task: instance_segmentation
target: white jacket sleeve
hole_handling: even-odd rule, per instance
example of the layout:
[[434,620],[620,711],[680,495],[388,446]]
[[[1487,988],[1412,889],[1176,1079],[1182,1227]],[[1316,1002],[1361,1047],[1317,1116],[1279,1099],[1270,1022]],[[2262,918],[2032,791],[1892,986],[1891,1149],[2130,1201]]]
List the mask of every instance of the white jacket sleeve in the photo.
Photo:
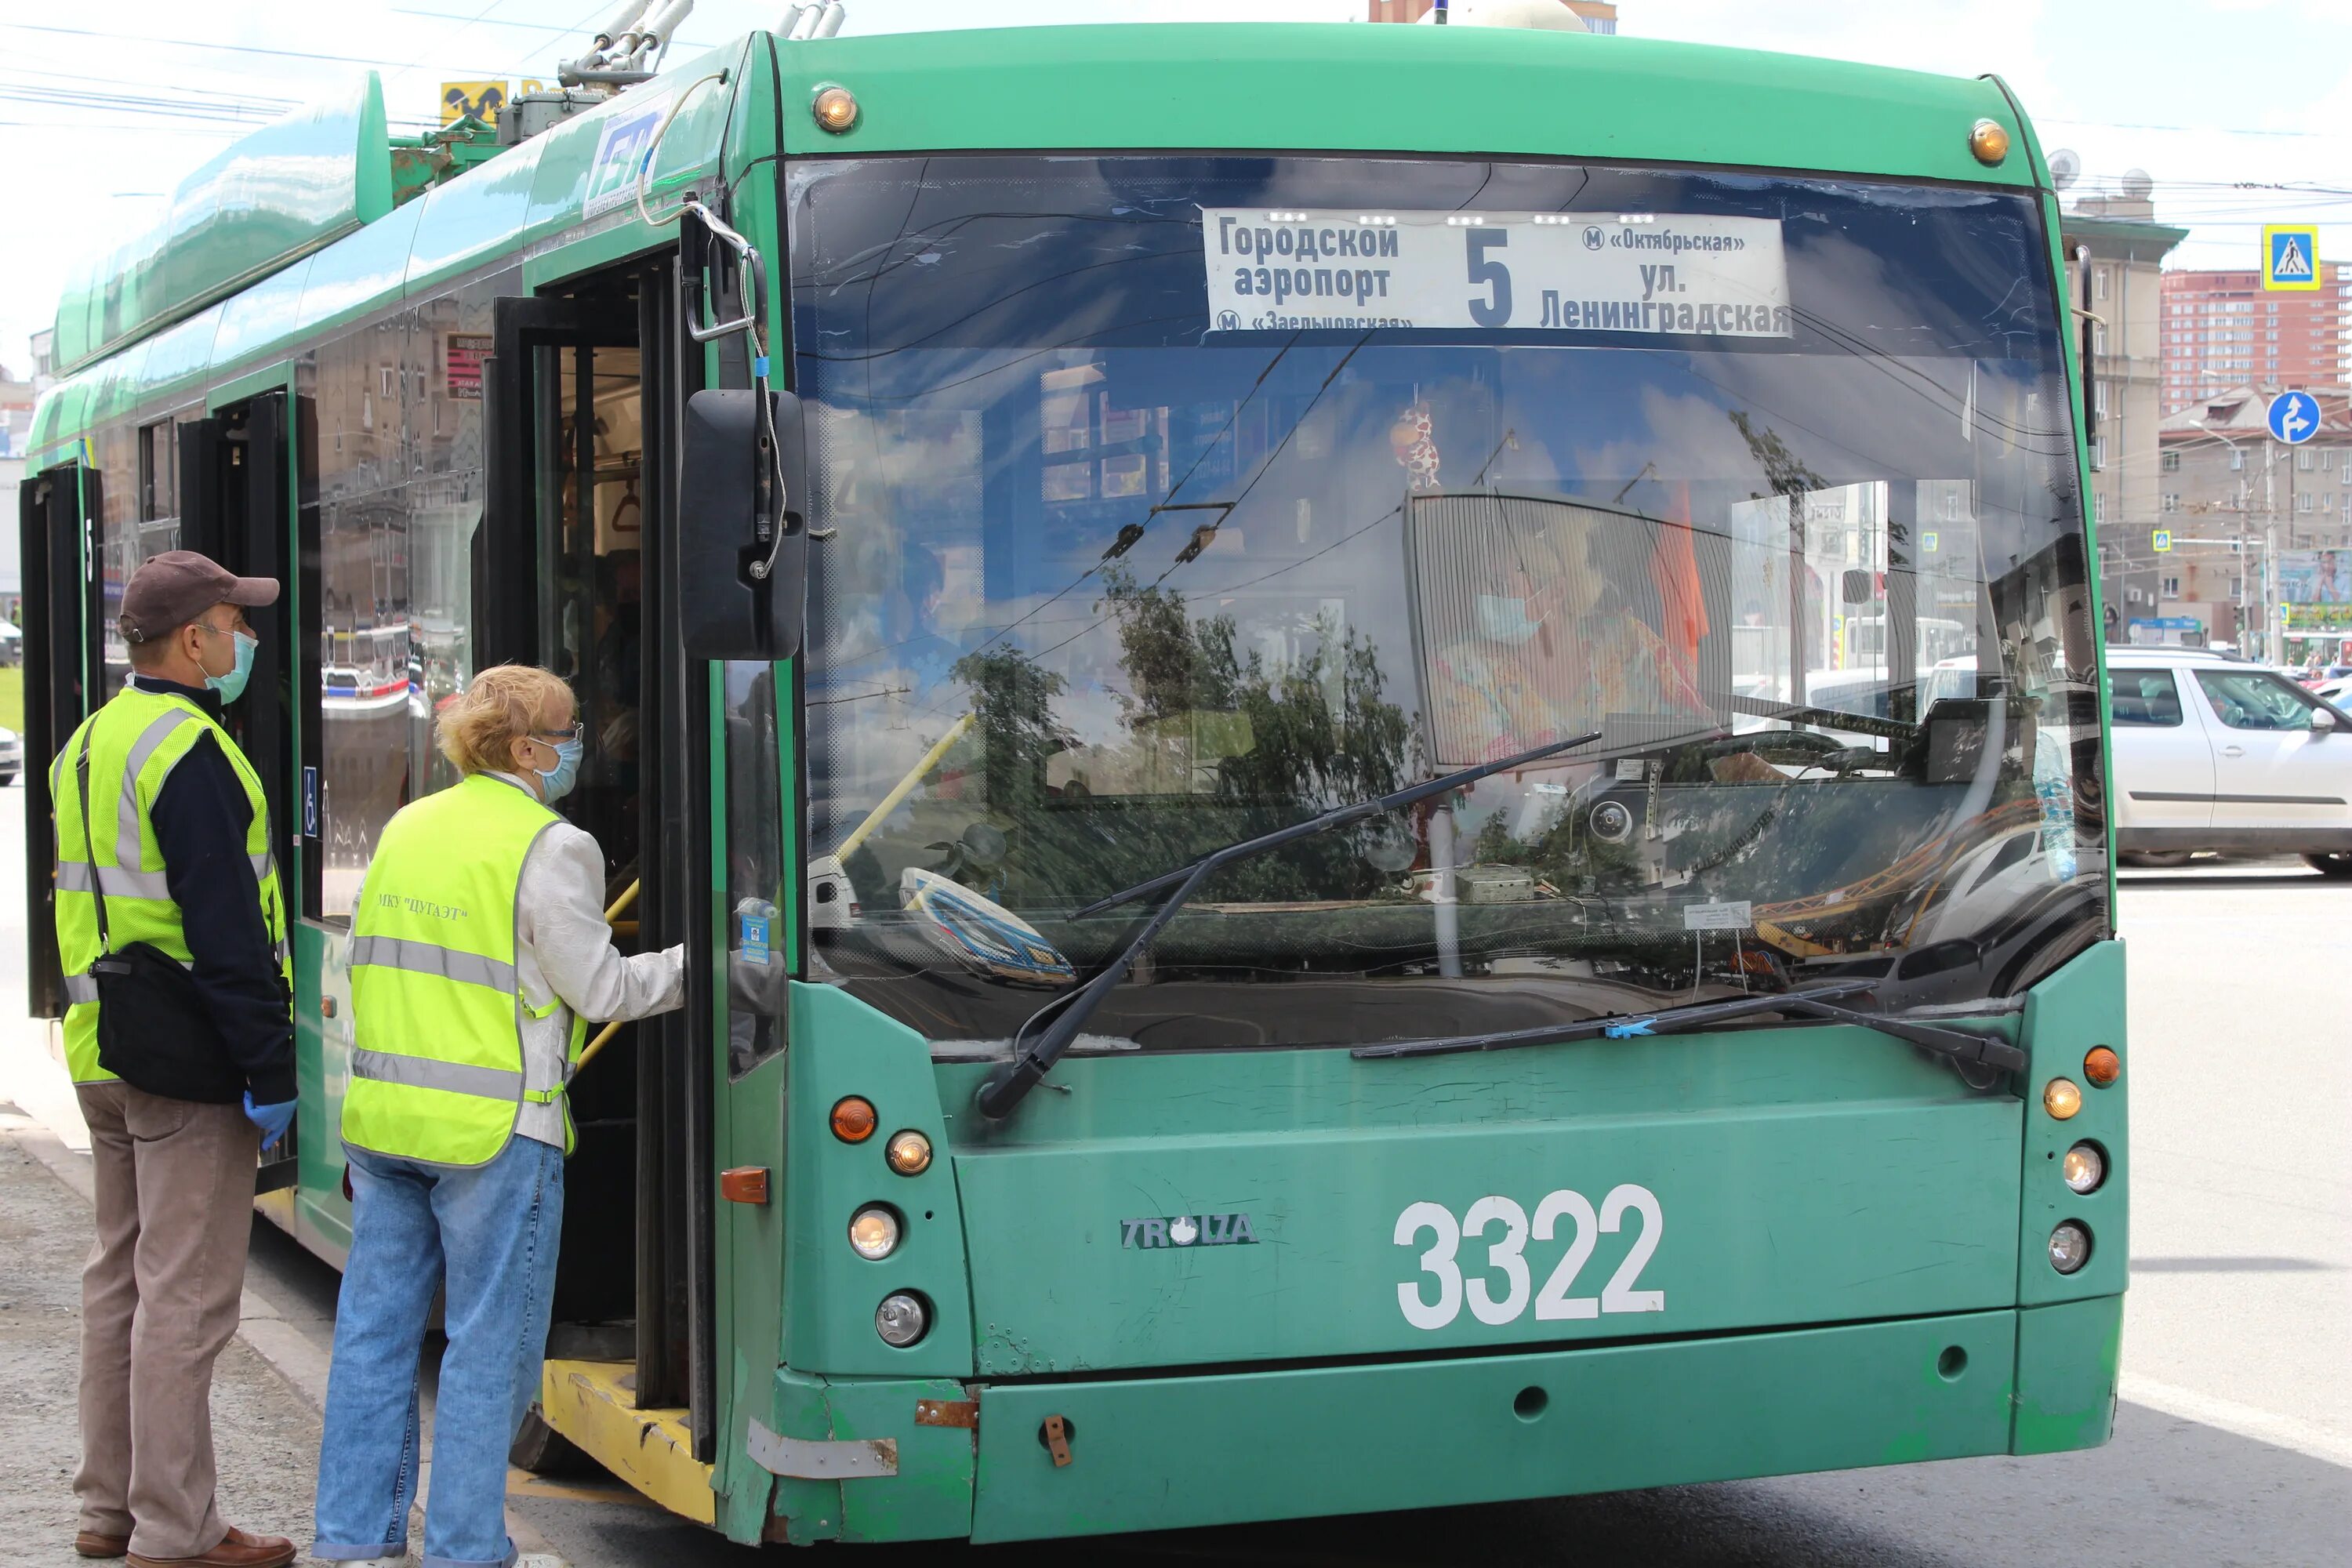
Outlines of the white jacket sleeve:
[[601,852],[591,835],[566,823],[546,830],[526,858],[518,890],[517,923],[519,945],[528,949],[548,987],[580,1017],[595,1021],[632,1020],[674,1009],[683,1003],[683,946],[629,957],[615,950],[603,910],[604,863]]

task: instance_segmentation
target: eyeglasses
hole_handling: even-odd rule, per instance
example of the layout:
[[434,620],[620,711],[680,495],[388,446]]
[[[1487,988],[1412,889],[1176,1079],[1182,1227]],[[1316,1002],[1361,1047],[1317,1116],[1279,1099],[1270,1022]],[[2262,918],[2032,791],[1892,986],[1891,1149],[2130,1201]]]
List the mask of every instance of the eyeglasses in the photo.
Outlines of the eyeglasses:
[[575,720],[575,723],[567,730],[555,731],[533,731],[534,738],[559,743],[566,741],[582,742],[584,738],[584,721]]

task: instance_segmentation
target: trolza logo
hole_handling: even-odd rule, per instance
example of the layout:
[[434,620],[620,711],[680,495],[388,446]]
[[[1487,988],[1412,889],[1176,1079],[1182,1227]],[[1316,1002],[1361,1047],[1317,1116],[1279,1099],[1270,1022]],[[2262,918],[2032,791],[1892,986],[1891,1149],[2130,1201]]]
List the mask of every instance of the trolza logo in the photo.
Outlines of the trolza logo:
[[1120,1221],[1123,1247],[1144,1249],[1256,1243],[1248,1213],[1227,1213],[1130,1218]]

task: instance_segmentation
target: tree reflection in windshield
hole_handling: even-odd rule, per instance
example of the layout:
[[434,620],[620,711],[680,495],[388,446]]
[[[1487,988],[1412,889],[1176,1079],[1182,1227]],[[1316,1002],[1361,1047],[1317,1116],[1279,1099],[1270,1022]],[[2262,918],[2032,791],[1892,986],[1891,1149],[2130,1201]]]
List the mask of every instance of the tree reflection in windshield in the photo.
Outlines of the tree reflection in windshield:
[[[2042,238],[2030,202],[2004,194],[1538,165],[1323,160],[967,158],[949,179],[917,161],[845,161],[795,170],[795,303],[824,544],[812,579],[805,757],[816,970],[960,1052],[1000,1050],[1037,994],[971,957],[971,920],[1087,966],[1119,945],[1134,911],[1077,921],[1076,909],[1229,843],[1454,768],[1599,729],[1601,742],[1357,831],[1306,840],[1228,868],[1176,919],[1092,1023],[1089,1049],[1318,1043],[1512,1027],[1830,973],[1869,973],[1895,1006],[2011,995],[2105,930],[2096,715],[2077,489]],[[1616,329],[1643,312],[1578,313],[1603,329],[1251,329],[1208,314],[1200,209],[1395,207],[1416,209],[1719,214],[1718,226],[1776,224],[1787,255],[1788,330],[1718,339]],[[919,873],[947,879],[972,900],[911,908]]]

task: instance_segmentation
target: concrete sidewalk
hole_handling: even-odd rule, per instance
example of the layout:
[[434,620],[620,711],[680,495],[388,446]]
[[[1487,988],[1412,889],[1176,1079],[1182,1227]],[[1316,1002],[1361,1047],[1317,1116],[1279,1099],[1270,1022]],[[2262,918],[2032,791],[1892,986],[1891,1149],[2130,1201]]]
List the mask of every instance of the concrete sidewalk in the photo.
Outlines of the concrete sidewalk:
[[[77,1163],[86,1180],[87,1162],[10,1100],[0,1100],[0,1564],[81,1565],[71,1546],[77,1511],[70,1481],[80,1451],[76,1398],[79,1365],[79,1272],[91,1238],[89,1203],[68,1183]],[[212,1400],[222,1511],[230,1521],[257,1531],[288,1535],[307,1545],[320,1431],[317,1409],[287,1376],[267,1363],[241,1333],[216,1362]]]

